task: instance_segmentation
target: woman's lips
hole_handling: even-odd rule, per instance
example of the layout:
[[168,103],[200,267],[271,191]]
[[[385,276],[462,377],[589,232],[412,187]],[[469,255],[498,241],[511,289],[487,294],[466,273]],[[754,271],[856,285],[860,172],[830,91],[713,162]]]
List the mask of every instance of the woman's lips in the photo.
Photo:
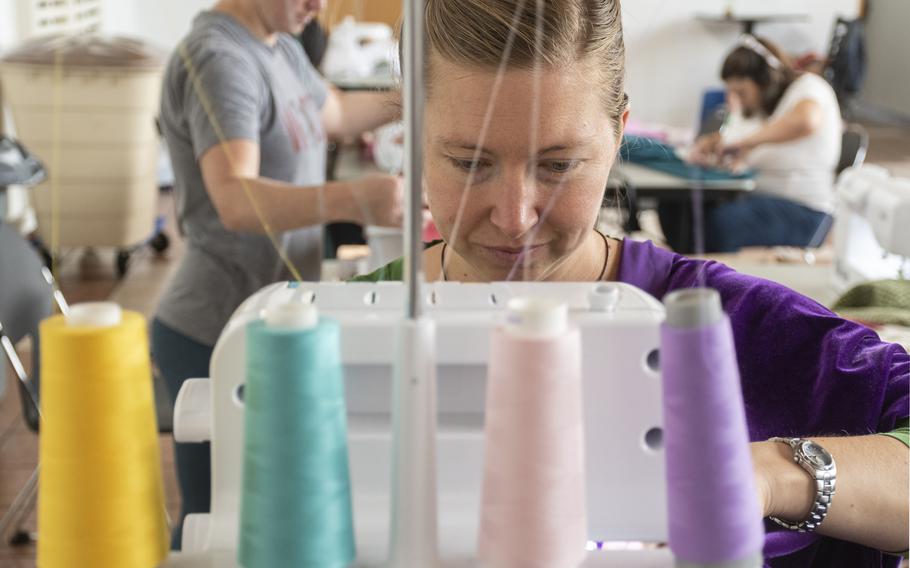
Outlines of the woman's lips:
[[484,255],[500,263],[504,264],[513,265],[518,262],[527,263],[541,254],[545,249],[545,244],[538,244],[525,247],[507,247],[478,245]]

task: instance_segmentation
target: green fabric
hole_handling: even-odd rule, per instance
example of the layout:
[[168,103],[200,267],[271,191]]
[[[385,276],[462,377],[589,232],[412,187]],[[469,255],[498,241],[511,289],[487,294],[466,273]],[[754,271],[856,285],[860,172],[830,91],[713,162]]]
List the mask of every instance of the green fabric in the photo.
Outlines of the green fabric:
[[[393,261],[369,274],[357,276],[351,279],[352,282],[369,282],[392,281],[404,281],[404,258],[402,257]],[[443,242],[442,240],[436,240],[424,243],[424,249],[428,249]]]
[[884,280],[860,284],[850,289],[833,304],[832,310],[844,317],[871,323],[900,325],[910,327],[910,280]]
[[899,440],[909,447],[910,445],[910,419],[905,419],[905,420],[898,422],[896,429],[883,435],[890,436]]
[[[910,418],[898,422],[896,430],[882,434],[899,440],[906,445],[910,447]],[[908,558],[908,551],[901,551],[894,554]]]
[[[846,318],[870,323],[898,325],[910,327],[910,280],[883,280],[860,284],[848,290],[833,304],[832,310]],[[896,438],[910,447],[910,418],[898,423],[897,429],[884,434]]]
[[368,274],[357,276],[351,279],[352,282],[369,282],[392,281],[403,281],[404,259],[400,258]]
[[[902,293],[910,294],[910,290],[896,286],[892,286],[891,283],[910,284],[910,282],[900,281],[885,281],[855,287],[849,291],[839,300],[838,304],[849,298],[859,297],[886,298],[881,301],[893,301],[900,298]],[[350,281],[361,282],[403,281],[404,259],[400,258],[368,274],[355,277]],[[897,428],[890,432],[882,434],[896,438],[910,447],[910,417],[898,423]],[[908,295],[903,305],[907,307],[907,317],[910,318],[910,295]],[[867,286],[871,286],[871,291],[863,291]],[[432,247],[436,242],[427,244]]]

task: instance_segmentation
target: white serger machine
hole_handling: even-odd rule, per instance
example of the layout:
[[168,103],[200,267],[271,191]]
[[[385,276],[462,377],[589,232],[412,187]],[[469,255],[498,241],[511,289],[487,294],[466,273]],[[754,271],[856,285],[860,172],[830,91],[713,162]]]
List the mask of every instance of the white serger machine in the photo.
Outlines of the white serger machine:
[[[467,284],[442,282],[422,286],[425,313],[436,322],[438,390],[437,461],[440,552],[444,562],[460,559],[469,564],[475,548],[482,472],[484,394],[490,330],[501,321],[509,299],[518,295],[557,298],[569,305],[571,322],[582,330],[586,439],[587,484],[590,549],[600,542],[666,542],[667,530],[659,361],[659,326],[664,317],[663,304],[637,288],[619,283],[511,283]],[[184,528],[182,557],[217,555],[233,562],[238,540],[243,438],[243,397],[246,323],[261,317],[267,308],[289,302],[315,303],[320,314],[340,322],[349,427],[349,448],[359,566],[381,565],[387,553],[391,459],[390,415],[396,328],[404,316],[405,286],[400,283],[291,283],[275,283],[252,296],[238,308],[217,342],[211,365],[211,379],[189,379],[180,391],[175,410],[175,438],[181,442],[212,441],[212,513],[188,516]],[[621,563],[625,566],[665,566],[670,552],[661,551],[660,561],[644,553]],[[206,566],[173,561],[168,566]],[[602,566],[595,558],[584,566]]]
[[910,278],[910,191],[910,179],[893,177],[886,169],[872,164],[846,170],[839,176],[837,185],[838,207],[834,228],[835,260],[835,278],[837,287],[842,289],[868,280]]

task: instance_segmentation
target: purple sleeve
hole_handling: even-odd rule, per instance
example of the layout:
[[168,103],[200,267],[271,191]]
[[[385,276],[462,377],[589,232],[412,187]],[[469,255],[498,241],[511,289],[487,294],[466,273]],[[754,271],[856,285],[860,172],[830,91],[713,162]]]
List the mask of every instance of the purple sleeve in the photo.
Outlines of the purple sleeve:
[[751,440],[762,440],[772,436],[858,435],[891,431],[899,421],[910,416],[910,357],[901,346],[881,341],[873,331],[862,325],[842,319],[818,303],[783,286],[766,280],[741,274],[718,262],[693,260],[659,249],[652,244],[625,240],[619,279],[643,289],[659,299],[675,289],[706,285],[718,290],[733,327]]

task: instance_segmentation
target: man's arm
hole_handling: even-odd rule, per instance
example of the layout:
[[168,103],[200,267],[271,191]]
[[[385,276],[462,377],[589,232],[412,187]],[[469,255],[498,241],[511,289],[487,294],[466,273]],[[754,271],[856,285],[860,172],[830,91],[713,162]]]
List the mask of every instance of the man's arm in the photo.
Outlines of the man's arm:
[[401,118],[400,95],[396,92],[343,92],[329,85],[327,97],[322,109],[322,116],[323,124],[329,137],[335,139],[358,135]]
[[335,221],[346,221],[384,226],[401,226],[403,189],[400,179],[391,176],[379,175],[343,182],[331,182],[320,186],[301,187],[259,176],[259,146],[254,141],[235,139],[213,146],[203,154],[200,163],[204,183],[221,221],[227,229],[242,232],[265,232],[266,225],[272,230],[281,231]]

